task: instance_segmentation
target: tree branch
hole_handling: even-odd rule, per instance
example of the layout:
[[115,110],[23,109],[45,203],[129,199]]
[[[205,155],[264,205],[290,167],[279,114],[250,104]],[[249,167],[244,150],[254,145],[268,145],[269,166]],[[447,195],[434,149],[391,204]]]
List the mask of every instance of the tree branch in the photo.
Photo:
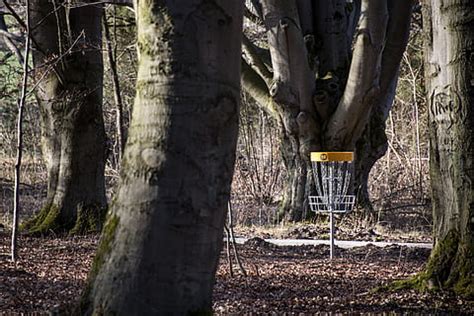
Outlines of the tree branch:
[[[13,8],[7,1],[8,0],[2,0],[2,1],[4,5],[7,9],[9,13],[17,22],[23,29],[30,29],[32,30],[34,28],[29,27],[16,12]],[[30,38],[31,42],[35,48],[37,50],[44,54],[44,52],[41,48],[41,46],[40,46],[30,32],[30,33],[27,33]],[[57,74],[60,81],[63,82],[62,77],[56,69],[55,71]]]
[[300,25],[303,35],[307,35],[309,34],[313,35],[314,31],[313,20],[312,1],[310,0],[297,0],[296,2],[297,6],[300,23]]
[[11,52],[7,52],[0,60],[0,64],[6,62],[6,60],[7,60],[14,54]]
[[[355,18],[357,14],[354,3],[350,4],[345,0],[333,0],[331,1],[312,1],[315,42],[315,49],[317,53],[319,63],[318,68],[319,77],[323,77],[330,73],[336,74],[341,77],[341,81],[345,82],[345,72],[350,63],[351,54],[354,31],[353,25],[351,19]],[[334,101],[332,107],[336,107],[337,100]],[[347,9],[352,6],[352,10]]]
[[12,39],[17,40],[21,39],[21,37],[19,37],[9,32],[8,33],[8,28],[5,22],[4,17],[4,13],[0,11],[0,36],[3,40],[5,44],[11,52],[15,55],[18,60],[20,64],[23,64],[23,57],[19,48],[15,43],[13,43]]
[[262,8],[261,4],[259,0],[250,0],[251,4],[252,2],[252,7],[253,7],[256,13],[263,22],[263,15]]
[[18,61],[22,66],[23,63],[23,57],[19,48],[15,45],[11,39],[5,36],[2,36],[2,38],[5,44],[8,48],[16,57]]
[[279,119],[278,109],[275,106],[273,99],[270,97],[268,88],[261,76],[260,77],[253,68],[247,64],[247,63],[242,57],[241,70],[241,79],[242,85],[244,89],[256,102],[259,107],[260,107],[272,117],[275,119]]
[[273,75],[272,74],[267,67],[258,53],[256,48],[254,44],[243,34],[242,39],[242,44],[243,52],[248,63],[262,78],[265,82],[268,88],[272,83],[272,79]]
[[5,28],[1,25],[1,21],[0,24],[0,35],[1,35],[8,38],[12,40],[18,41],[22,41],[23,38],[22,37],[11,33]]
[[314,109],[312,101],[312,95],[314,91],[314,79],[310,68],[308,62],[305,45],[300,26],[297,8],[295,3],[291,1],[277,0],[264,0],[262,4],[265,25],[267,29],[268,44],[269,44],[273,70],[273,84],[270,90],[270,94],[274,98],[276,102],[283,104],[287,107],[294,107],[298,108],[297,114],[301,110],[314,114]]
[[261,23],[261,19],[256,15],[246,6],[244,6],[244,17],[251,21],[252,22],[256,24]]
[[117,70],[116,57],[112,45],[109,27],[107,23],[107,15],[105,10],[103,10],[103,25],[105,41],[107,49],[107,53],[112,79],[114,94],[114,98],[116,110],[116,125],[117,139],[119,147],[119,160],[121,162],[125,144],[125,132],[123,114],[123,101],[122,101],[120,84],[119,75]]
[[362,3],[360,27],[357,32],[353,56],[348,79],[344,93],[335,112],[330,119],[328,123],[324,141],[327,148],[333,150],[354,150],[355,143],[362,133],[370,114],[371,108],[378,93],[380,88],[380,79],[381,57],[385,36],[388,19],[388,10],[386,0],[378,1],[363,0]]
[[387,34],[382,56],[380,82],[381,91],[385,91],[390,86],[392,81],[398,79],[398,72],[403,54],[405,52],[409,37],[411,17],[412,14],[413,0],[388,0],[388,4],[389,18],[387,28]]

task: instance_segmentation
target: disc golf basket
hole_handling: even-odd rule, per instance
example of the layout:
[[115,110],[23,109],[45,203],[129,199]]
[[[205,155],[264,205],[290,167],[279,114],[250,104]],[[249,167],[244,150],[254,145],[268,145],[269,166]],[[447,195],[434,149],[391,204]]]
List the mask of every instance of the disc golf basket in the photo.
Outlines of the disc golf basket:
[[330,242],[330,258],[334,258],[334,214],[341,214],[349,212],[353,209],[355,200],[355,195],[347,195],[350,184],[353,168],[352,164],[353,160],[353,152],[311,152],[311,160],[317,196],[309,196],[309,204],[312,211],[318,213],[329,214]]

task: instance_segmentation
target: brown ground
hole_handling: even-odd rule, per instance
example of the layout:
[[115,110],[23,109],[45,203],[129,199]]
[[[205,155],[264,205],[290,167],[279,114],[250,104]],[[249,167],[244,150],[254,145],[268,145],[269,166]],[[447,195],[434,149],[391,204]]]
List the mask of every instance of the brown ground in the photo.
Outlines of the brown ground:
[[[234,267],[234,276],[230,277],[225,251],[222,255],[214,295],[214,309],[217,314],[267,313],[274,312],[292,314],[321,312],[366,313],[399,312],[411,312],[427,314],[474,314],[474,304],[464,301],[450,293],[416,293],[411,291],[371,293],[372,289],[394,280],[408,277],[421,269],[429,253],[423,249],[412,250],[395,246],[380,248],[372,246],[339,251],[339,258],[330,263],[327,259],[328,253],[327,246],[307,247],[276,247],[256,238],[239,247],[248,276],[242,276],[238,269]],[[20,259],[16,266],[8,260],[9,235],[0,233],[0,279],[0,309],[4,314],[37,312],[42,313],[78,298],[86,277],[97,243],[97,236],[40,239],[24,237],[20,238]]]

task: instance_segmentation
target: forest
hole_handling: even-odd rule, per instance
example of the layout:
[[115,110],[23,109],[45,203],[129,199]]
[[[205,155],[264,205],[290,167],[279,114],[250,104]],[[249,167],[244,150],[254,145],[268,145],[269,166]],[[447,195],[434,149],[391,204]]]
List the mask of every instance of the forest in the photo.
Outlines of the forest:
[[474,1],[470,0],[135,0],[0,0],[0,315],[108,315],[373,314],[474,315]]

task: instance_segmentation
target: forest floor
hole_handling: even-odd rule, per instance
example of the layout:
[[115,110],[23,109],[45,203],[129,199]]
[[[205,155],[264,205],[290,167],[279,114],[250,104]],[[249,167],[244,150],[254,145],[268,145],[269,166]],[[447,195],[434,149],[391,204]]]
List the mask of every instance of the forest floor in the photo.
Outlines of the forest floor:
[[[237,226],[235,230],[237,236],[252,238],[243,245],[237,245],[247,276],[243,276],[234,263],[233,276],[230,275],[226,252],[222,252],[214,294],[214,310],[217,315],[282,313],[291,314],[329,312],[351,314],[388,312],[418,314],[474,315],[474,302],[468,302],[448,292],[435,292],[418,293],[408,290],[393,292],[372,290],[396,280],[408,278],[422,269],[429,255],[429,250],[408,248],[393,245],[381,249],[372,245],[350,249],[338,249],[338,256],[332,262],[328,260],[329,247],[324,245],[314,246],[280,247],[264,242],[263,238],[328,239],[328,228],[321,217],[318,224],[310,223],[287,225],[255,225]],[[45,314],[51,310],[56,310],[78,299],[84,285],[97,246],[98,236],[36,238],[21,236],[19,242],[19,260],[16,265],[9,261],[10,234],[8,226],[11,222],[12,188],[12,174],[8,172],[7,163],[0,159],[0,315]],[[365,229],[349,216],[337,220],[336,239],[343,240],[402,242],[431,242],[431,223],[419,209],[411,210],[383,212],[382,220],[373,229]],[[26,219],[39,209],[46,193],[45,170],[38,162],[25,165],[27,177],[21,186],[22,202],[22,218]],[[235,203],[235,222],[246,223],[245,218],[259,213],[261,209]]]
[[[328,246],[277,247],[256,237],[237,247],[247,275],[243,276],[234,263],[233,276],[230,275],[226,252],[222,252],[214,294],[214,312],[219,315],[252,313],[256,314],[273,312],[291,314],[326,312],[358,314],[363,313],[382,313],[386,312],[449,315],[474,314],[474,303],[465,301],[449,292],[433,292],[419,293],[408,290],[393,292],[384,291],[374,292],[375,288],[388,284],[394,280],[408,278],[423,268],[430,250],[390,246],[383,248],[371,246],[349,249],[338,249],[338,258],[332,261],[328,261]],[[19,260],[16,265],[9,261],[9,234],[0,231],[0,314],[7,315],[25,313],[45,314],[50,309],[60,310],[63,305],[78,299],[86,278],[97,244],[98,236],[51,238],[39,238],[21,237],[19,243]]]

